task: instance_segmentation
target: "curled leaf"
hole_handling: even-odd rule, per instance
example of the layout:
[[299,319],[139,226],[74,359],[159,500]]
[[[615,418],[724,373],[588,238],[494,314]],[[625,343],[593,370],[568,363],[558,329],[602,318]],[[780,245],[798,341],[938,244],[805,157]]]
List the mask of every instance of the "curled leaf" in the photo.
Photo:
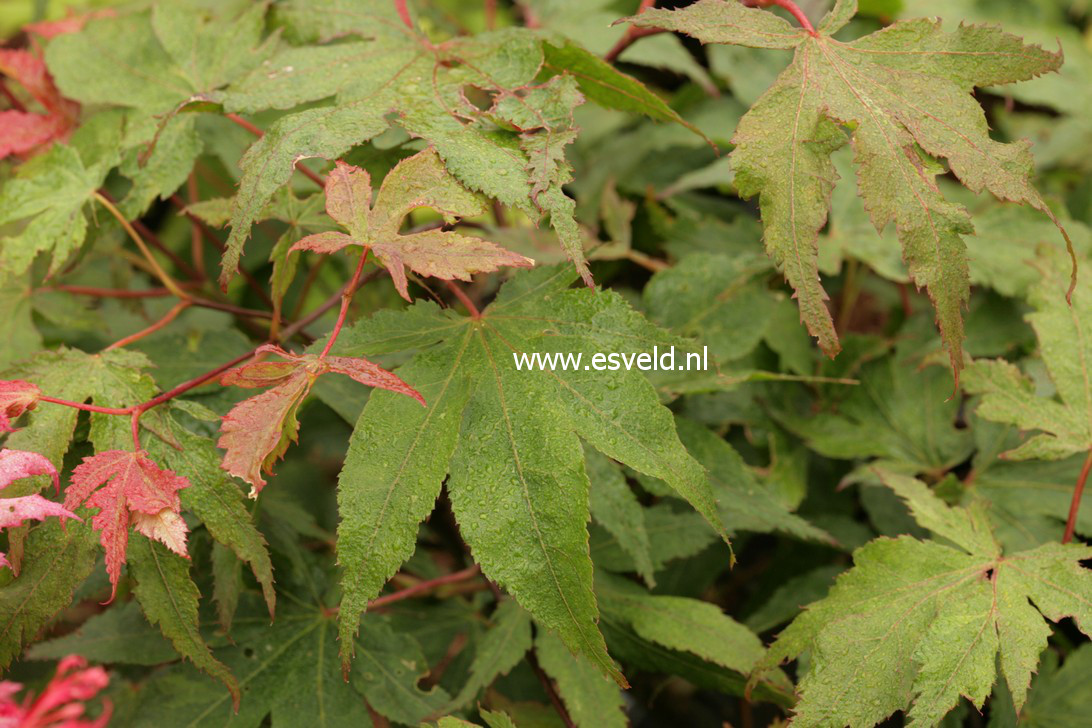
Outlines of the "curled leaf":
[[22,415],[25,411],[33,409],[36,405],[40,396],[40,391],[36,385],[20,380],[0,381],[0,432],[14,432],[10,422]]
[[221,378],[221,384],[250,388],[273,387],[267,391],[242,401],[224,416],[218,446],[226,451],[222,464],[223,470],[252,484],[251,496],[255,497],[265,484],[262,472],[272,474],[272,465],[285,454],[290,443],[296,441],[299,427],[296,413],[318,377],[328,372],[343,374],[365,385],[389,390],[410,396],[425,404],[421,395],[396,375],[363,358],[337,357],[320,357],[316,355],[296,355],[271,344],[260,348],[257,352],[277,354],[283,361],[251,363],[228,372]]

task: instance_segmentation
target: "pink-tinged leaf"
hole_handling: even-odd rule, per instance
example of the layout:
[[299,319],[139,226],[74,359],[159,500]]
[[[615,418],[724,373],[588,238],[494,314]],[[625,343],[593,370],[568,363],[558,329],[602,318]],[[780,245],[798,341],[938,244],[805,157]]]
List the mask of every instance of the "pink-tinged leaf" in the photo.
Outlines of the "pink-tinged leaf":
[[299,240],[292,246],[291,251],[307,250],[323,254],[331,254],[351,245],[358,245],[362,244],[352,237],[343,233],[334,231],[328,231],[307,236]]
[[59,479],[55,467],[48,459],[37,453],[7,449],[2,449],[0,453],[0,489],[5,488],[16,480],[37,475],[51,475],[55,486],[59,493]]
[[71,128],[71,122],[63,117],[15,111],[2,111],[0,115],[0,159],[15,153],[21,155],[64,137]]
[[482,200],[459,183],[446,169],[434,150],[430,148],[400,162],[386,175],[372,207],[372,190],[368,172],[339,161],[329,177],[325,189],[327,214],[350,232],[324,232],[308,236],[295,243],[291,250],[307,250],[330,255],[350,245],[369,247],[376,252],[379,262],[387,267],[401,296],[410,301],[405,266],[420,275],[468,281],[473,273],[497,271],[501,266],[531,267],[535,261],[504,249],[491,242],[447,231],[433,230],[401,234],[400,229],[407,215],[419,207],[437,210],[449,224],[460,218],[482,214],[485,210]]
[[470,281],[473,273],[496,271],[503,266],[520,267],[533,267],[534,261],[488,241],[447,231],[430,230],[398,237],[398,242],[393,244],[375,244],[372,249],[390,272],[395,285],[402,297],[408,300],[407,280],[403,266],[407,266],[419,275],[449,280]]
[[50,39],[57,36],[80,31],[89,21],[100,18],[116,17],[116,11],[107,8],[78,15],[72,15],[59,20],[35,22],[23,26],[23,30],[45,39]]
[[0,49],[0,73],[18,82],[47,111],[46,115],[13,111],[3,112],[0,116],[0,159],[14,153],[24,154],[53,141],[65,138],[75,125],[80,105],[64,98],[56,87],[42,59],[30,51],[14,49]]
[[371,180],[368,172],[360,168],[344,163],[338,160],[334,170],[328,175],[325,187],[326,211],[331,218],[350,231],[352,235],[359,238],[367,235],[372,196]]
[[272,474],[272,465],[285,454],[290,443],[297,439],[299,424],[296,416],[299,406],[310,391],[315,377],[305,369],[297,369],[291,376],[274,388],[238,403],[223,417],[220,438],[216,446],[226,451],[221,466],[227,472],[251,484],[251,497],[255,497],[267,481],[261,476],[262,471]]
[[426,402],[420,393],[395,374],[364,358],[336,357],[327,357],[326,361],[329,367],[329,371],[345,375],[364,385],[385,389],[412,397],[424,406]]
[[0,726],[15,728],[104,728],[108,723],[112,713],[112,705],[104,700],[104,709],[99,717],[93,720],[83,718],[87,709],[85,702],[92,699],[108,686],[109,679],[105,669],[96,666],[88,669],[86,660],[80,656],[72,655],[64,658],[58,663],[56,674],[38,697],[32,700],[30,694],[18,701],[15,696],[22,688],[22,684],[8,681],[0,682]]
[[[0,432],[12,432],[11,421],[16,419],[28,410],[32,409],[37,405],[40,395],[40,389],[33,384],[20,380],[0,380]],[[2,152],[3,146],[3,114],[0,112],[0,157],[5,156]]]
[[[424,404],[422,396],[396,375],[363,358],[333,357],[320,358],[316,355],[298,355],[271,344],[259,348],[258,353],[273,353],[287,361],[281,362],[261,362],[248,364],[226,373],[221,379],[221,384],[254,387],[276,385],[267,391],[238,403],[223,417],[220,438],[217,444],[226,453],[220,466],[227,472],[242,479],[251,485],[251,497],[255,497],[266,484],[262,473],[272,474],[272,467],[285,453],[290,443],[296,441],[299,427],[296,413],[318,377],[328,372],[344,374],[365,385],[387,389],[412,397]],[[285,366],[292,370],[285,375]]]
[[156,514],[151,515],[137,511],[132,513],[132,523],[135,530],[149,538],[160,542],[167,546],[170,550],[181,556],[187,556],[186,547],[186,534],[188,529],[180,514],[169,510],[163,510]]
[[44,107],[53,114],[74,117],[79,105],[64,98],[54,84],[43,60],[30,51],[13,49],[0,49],[0,72],[16,81]]
[[159,467],[142,452],[111,450],[90,456],[74,469],[71,482],[65,492],[65,506],[71,509],[83,504],[100,510],[92,519],[93,528],[100,531],[100,540],[106,551],[106,567],[113,589],[111,600],[116,592],[121,566],[125,563],[130,524],[136,513],[159,518],[167,525],[153,525],[141,518],[142,533],[163,543],[185,557],[185,525],[180,518],[172,519],[165,511],[177,516],[180,509],[178,491],[191,485],[186,478]]
[[39,495],[30,495],[21,497],[0,499],[0,528],[12,528],[20,526],[27,520],[43,520],[52,516],[59,517],[63,520],[70,518],[83,522],[80,518],[60,504],[49,500]]

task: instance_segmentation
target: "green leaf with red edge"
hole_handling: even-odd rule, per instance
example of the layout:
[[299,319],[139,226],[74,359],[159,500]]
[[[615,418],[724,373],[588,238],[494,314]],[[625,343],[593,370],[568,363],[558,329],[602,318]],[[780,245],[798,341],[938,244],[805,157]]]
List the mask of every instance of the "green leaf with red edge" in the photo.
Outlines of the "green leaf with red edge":
[[189,486],[189,479],[158,467],[143,451],[135,452],[110,450],[87,457],[73,470],[71,482],[65,490],[65,504],[69,509],[83,505],[100,510],[92,520],[92,526],[100,532],[100,540],[106,552],[105,563],[112,587],[111,600],[116,592],[122,566],[126,561],[130,525],[149,538],[161,542],[178,555],[187,557],[186,534],[188,529],[179,512],[181,507],[178,491]]
[[740,194],[760,197],[767,250],[795,290],[805,324],[830,356],[841,350],[817,270],[817,236],[825,224],[837,175],[829,155],[848,140],[845,129],[850,129],[856,154],[858,185],[874,225],[880,230],[894,222],[912,280],[927,290],[936,308],[939,327],[957,376],[962,367],[963,311],[969,296],[967,255],[963,237],[974,230],[969,212],[943,196],[935,181],[944,160],[963,185],[976,192],[986,189],[1000,199],[1029,205],[1055,218],[1029,180],[1034,167],[1027,142],[1003,143],[991,140],[984,112],[970,93],[975,88],[1028,79],[1058,69],[1063,58],[989,26],[960,26],[947,34],[936,19],[902,21],[847,44],[831,37],[855,15],[857,0],[839,0],[816,32],[808,32],[767,11],[724,0],[701,0],[679,10],[650,9],[628,20],[637,27],[681,31],[703,42],[795,50],[794,60],[740,122],[733,140],[732,161]]
[[480,198],[463,187],[445,168],[431,147],[399,163],[385,177],[373,207],[370,177],[365,170],[339,162],[329,176],[325,189],[327,214],[350,233],[324,232],[304,237],[292,246],[291,251],[306,250],[329,254],[351,245],[368,247],[388,269],[399,293],[409,301],[405,266],[423,276],[469,281],[472,273],[494,271],[503,266],[530,267],[533,261],[482,239],[450,231],[430,230],[400,234],[399,230],[405,217],[416,208],[427,207],[439,211],[447,221],[482,214],[486,209]]
[[242,401],[224,416],[218,446],[226,451],[222,463],[223,469],[251,484],[251,496],[255,497],[266,484],[261,472],[272,473],[272,465],[285,454],[290,443],[296,440],[299,426],[297,412],[319,376],[332,372],[347,376],[362,384],[392,391],[409,396],[424,404],[420,395],[400,378],[363,358],[356,358],[293,354],[273,345],[266,345],[258,348],[258,353],[271,353],[281,357],[282,361],[251,363],[227,372],[221,379],[222,385],[249,388],[271,387],[267,391]]

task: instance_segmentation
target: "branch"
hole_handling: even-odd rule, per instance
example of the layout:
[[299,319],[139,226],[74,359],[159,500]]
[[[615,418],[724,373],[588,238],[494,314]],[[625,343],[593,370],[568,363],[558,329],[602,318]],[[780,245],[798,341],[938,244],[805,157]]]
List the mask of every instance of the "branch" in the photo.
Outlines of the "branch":
[[1092,471],[1092,449],[1090,449],[1076,483],[1073,494],[1065,530],[1061,543],[1065,544],[1070,542],[1074,536],[1078,511],[1083,493],[1090,471]]
[[144,329],[116,341],[105,348],[104,351],[109,351],[126,346],[147,336],[165,327],[187,308],[192,304],[189,300],[183,299],[176,304],[160,319]]
[[538,662],[537,657],[533,649],[527,653],[527,660],[535,674],[548,696],[555,710],[558,714],[566,728],[576,728],[575,724],[569,715],[553,683]]

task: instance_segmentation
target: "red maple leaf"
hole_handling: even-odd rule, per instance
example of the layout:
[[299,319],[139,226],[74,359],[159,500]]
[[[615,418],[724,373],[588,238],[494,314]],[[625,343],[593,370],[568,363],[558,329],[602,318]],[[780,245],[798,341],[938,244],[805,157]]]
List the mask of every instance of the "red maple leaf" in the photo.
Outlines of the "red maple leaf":
[[[0,528],[11,528],[20,526],[27,520],[42,520],[51,516],[56,516],[62,519],[70,518],[82,520],[61,505],[36,494],[27,496],[0,499]],[[0,453],[0,491],[16,480],[37,475],[50,475],[59,493],[59,479],[55,468],[48,459],[37,453],[7,449],[2,449]],[[4,555],[0,552],[0,568],[10,566]]]
[[73,470],[71,482],[65,492],[65,507],[72,508],[83,504],[100,510],[92,519],[92,527],[101,532],[100,540],[106,551],[105,560],[107,571],[113,588],[111,601],[116,593],[121,567],[125,563],[130,523],[139,532],[162,543],[179,555],[186,557],[186,525],[179,513],[180,501],[177,492],[190,485],[188,479],[159,467],[142,451],[135,452],[110,450],[87,457]]
[[36,405],[40,396],[40,390],[36,385],[20,380],[0,380],[0,432],[14,432],[10,422],[22,415],[25,411],[33,409]]
[[267,391],[238,403],[223,418],[218,446],[226,451],[222,463],[223,469],[251,484],[251,497],[255,497],[266,482],[261,475],[262,471],[272,475],[272,466],[286,451],[290,443],[296,441],[299,427],[296,413],[318,377],[328,372],[343,374],[365,385],[386,389],[408,395],[425,404],[421,395],[398,376],[363,358],[338,357],[294,354],[273,345],[264,345],[257,352],[275,354],[285,361],[257,362],[229,371],[221,379],[221,384],[250,388],[273,387]]
[[59,661],[56,673],[41,694],[34,700],[28,695],[21,701],[15,700],[15,694],[24,687],[18,682],[0,681],[0,726],[17,726],[21,728],[103,728],[108,724],[112,711],[110,703],[106,700],[103,712],[94,720],[83,720],[87,708],[83,703],[93,698],[108,685],[109,679],[105,670],[99,666],[88,668],[85,658],[71,654]]
[[0,73],[19,83],[44,109],[46,113],[38,113],[20,109],[0,111],[0,159],[12,154],[25,154],[54,141],[65,139],[76,125],[79,109],[78,104],[63,97],[54,84],[42,58],[32,51],[15,49],[0,49]]

